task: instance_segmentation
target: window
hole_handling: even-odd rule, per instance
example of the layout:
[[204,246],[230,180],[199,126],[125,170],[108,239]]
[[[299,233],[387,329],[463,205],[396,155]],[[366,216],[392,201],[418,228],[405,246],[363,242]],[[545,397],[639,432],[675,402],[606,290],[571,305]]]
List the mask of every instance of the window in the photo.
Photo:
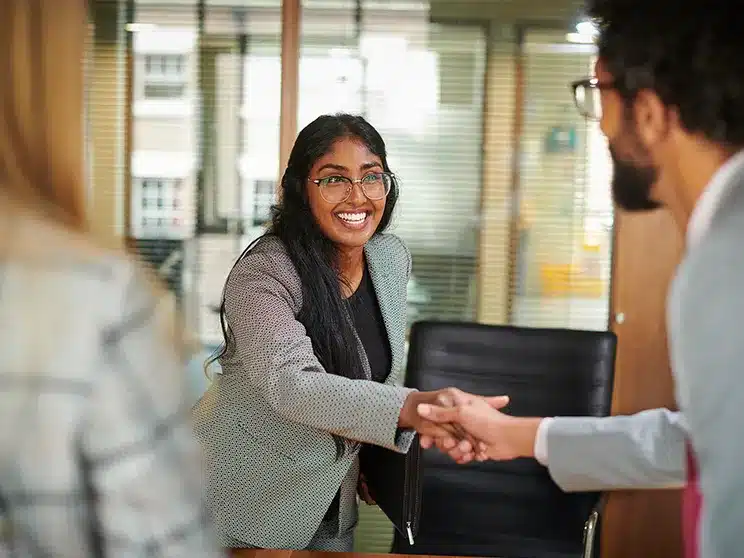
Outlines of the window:
[[608,323],[613,214],[613,206],[608,185],[610,172],[609,155],[597,123],[587,122],[575,108],[565,85],[575,76],[589,75],[596,55],[594,45],[567,44],[564,32],[532,29],[526,33],[524,48],[525,105],[522,138],[522,160],[519,188],[520,224],[517,252],[518,266],[515,290],[512,294],[513,310],[512,320],[516,325],[605,330]]
[[200,94],[198,111],[202,115],[198,167],[203,178],[198,207],[200,226],[192,246],[194,298],[192,305],[194,313],[190,323],[199,333],[204,343],[211,346],[222,341],[222,334],[214,308],[218,306],[225,279],[237,256],[250,242],[261,234],[274,199],[275,184],[279,175],[279,131],[281,84],[281,0],[243,0],[236,2],[206,0],[202,34],[200,38],[197,84]]
[[441,105],[462,106],[466,107],[474,102],[471,96],[473,87],[481,82],[480,74],[483,70],[478,51],[467,51],[463,49],[450,48],[440,53],[440,64],[443,68],[447,68],[453,71],[439,71],[439,79],[440,101]]
[[[344,111],[364,114],[386,140],[391,166],[400,179],[402,193],[391,231],[403,238],[413,254],[413,275],[409,287],[409,320],[446,319],[539,326],[600,327],[606,320],[612,209],[606,190],[607,159],[598,132],[576,116],[566,84],[585,74],[594,53],[565,44],[564,31],[551,35],[530,29],[523,48],[523,75],[515,75],[515,37],[505,20],[490,28],[485,20],[497,21],[496,12],[481,11],[463,19],[446,19],[441,4],[459,13],[457,0],[446,0],[430,12],[429,2],[409,0],[302,0],[298,121],[300,128],[321,114]],[[278,156],[281,89],[281,0],[205,1],[202,11],[195,0],[135,0],[134,67],[134,104],[132,128],[132,233],[139,238],[186,237],[184,273],[189,274],[189,322],[207,344],[220,341],[221,335],[213,310],[234,257],[266,226],[281,170]],[[522,113],[520,137],[515,145],[514,124],[516,112]],[[524,105],[515,97],[516,81],[523,80]]]
[[184,318],[205,344],[211,346],[221,342],[222,336],[214,306],[218,305],[225,279],[235,258],[250,241],[261,233],[273,198],[274,183],[278,178],[281,34],[281,0],[243,0],[230,2],[205,0],[202,11],[195,0],[134,0],[133,49],[135,53],[132,137],[132,176],[133,194],[131,198],[131,234],[159,246],[162,238],[183,238]]
[[[209,10],[207,30],[202,49],[203,108],[206,119],[204,161],[204,204],[199,209],[202,216],[202,232],[260,234],[258,226],[265,218],[254,214],[257,207],[256,195],[260,197],[279,177],[279,134],[281,75],[280,4],[277,0],[275,6],[261,13],[265,20],[257,21],[257,14],[247,18],[246,25],[252,33],[248,41],[242,33],[236,15],[229,11]],[[225,241],[231,252],[234,241],[227,237]],[[274,200],[272,188],[269,206]]]
[[253,222],[254,226],[262,226],[268,223],[271,217],[271,208],[274,202],[277,185],[276,181],[270,180],[255,180],[254,187]]
[[408,288],[409,322],[428,319],[472,320],[476,318],[476,303],[473,291],[477,276],[479,247],[478,222],[481,191],[486,30],[482,25],[432,23],[426,3],[396,2],[389,5],[369,0],[362,1],[362,17],[357,19],[356,3],[350,1],[344,6],[330,6],[321,0],[303,1],[298,123],[300,129],[321,114],[343,111],[361,113],[377,128],[387,144],[390,166],[399,178],[401,194],[391,230],[405,240],[413,256],[412,278]]
[[157,76],[164,77],[180,77],[184,71],[185,67],[185,55],[145,55],[145,72],[147,77],[153,77]]
[[149,100],[172,99],[180,99],[185,96],[188,82],[187,70],[187,60],[185,54],[145,54],[144,59],[144,72],[143,97]]
[[133,238],[182,238],[188,235],[185,227],[187,223],[184,212],[186,206],[184,198],[184,180],[177,178],[153,177],[142,177],[133,179],[132,190],[132,220],[131,225]]

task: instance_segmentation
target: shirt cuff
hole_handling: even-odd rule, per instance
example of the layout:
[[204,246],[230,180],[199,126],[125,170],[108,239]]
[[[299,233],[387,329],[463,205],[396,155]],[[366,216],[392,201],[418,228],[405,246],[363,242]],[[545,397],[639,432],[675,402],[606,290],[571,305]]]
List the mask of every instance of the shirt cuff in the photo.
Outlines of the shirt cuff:
[[545,418],[540,421],[537,431],[535,439],[534,452],[536,460],[543,466],[548,466],[548,460],[547,437],[549,428],[554,418]]

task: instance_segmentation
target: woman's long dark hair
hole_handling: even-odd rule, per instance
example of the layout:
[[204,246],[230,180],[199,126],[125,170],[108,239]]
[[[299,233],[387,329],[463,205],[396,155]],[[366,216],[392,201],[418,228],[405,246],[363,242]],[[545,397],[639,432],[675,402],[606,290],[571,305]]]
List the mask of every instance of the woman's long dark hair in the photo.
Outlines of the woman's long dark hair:
[[[315,163],[330,150],[336,141],[347,138],[361,142],[374,154],[379,157],[386,172],[390,172],[384,141],[376,129],[362,117],[346,114],[320,116],[300,132],[293,147],[281,184],[281,199],[272,211],[272,222],[267,234],[275,235],[283,242],[300,278],[302,286],[302,306],[297,319],[305,326],[316,356],[326,372],[353,379],[363,379],[364,373],[361,358],[356,348],[358,343],[346,301],[342,296],[338,251],[335,245],[323,234],[311,212],[307,189],[314,186],[309,180],[310,171]],[[207,362],[206,366],[217,360],[232,354],[235,349],[235,340],[225,316],[225,301],[223,293],[220,309],[220,319],[224,340],[223,344]],[[382,232],[389,226],[399,193],[397,182],[394,178],[381,220],[375,234]],[[343,439],[335,438],[339,454],[343,453],[344,444]],[[249,251],[250,245],[243,254]]]

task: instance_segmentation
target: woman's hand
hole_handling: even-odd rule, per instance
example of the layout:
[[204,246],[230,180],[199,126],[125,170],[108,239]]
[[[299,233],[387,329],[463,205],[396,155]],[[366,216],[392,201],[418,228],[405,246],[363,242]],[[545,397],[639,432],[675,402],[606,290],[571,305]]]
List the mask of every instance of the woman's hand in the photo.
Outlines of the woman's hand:
[[358,484],[358,494],[361,500],[365,502],[366,504],[371,506],[376,504],[375,500],[371,495],[364,475],[360,473]]
[[400,428],[416,430],[421,436],[429,436],[435,438],[444,438],[451,437],[452,433],[452,429],[448,428],[446,424],[438,424],[423,418],[418,412],[418,406],[424,404],[442,406],[446,406],[447,395],[446,394],[447,390],[440,390],[436,391],[424,392],[417,391],[411,392],[407,397],[401,409],[398,424]]

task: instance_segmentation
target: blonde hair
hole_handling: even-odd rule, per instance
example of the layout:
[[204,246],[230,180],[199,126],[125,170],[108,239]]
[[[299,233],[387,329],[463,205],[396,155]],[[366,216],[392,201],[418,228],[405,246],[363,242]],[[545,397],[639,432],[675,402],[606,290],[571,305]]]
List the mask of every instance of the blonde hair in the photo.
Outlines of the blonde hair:
[[[12,229],[12,217],[31,212],[42,218],[34,220],[49,223],[55,239],[65,229],[73,233],[58,241],[74,244],[76,250],[97,256],[114,251],[124,256],[123,246],[112,246],[102,239],[91,237],[87,232],[84,167],[84,63],[88,25],[86,0],[0,0],[0,229],[0,256],[6,249],[29,260],[52,248],[48,237],[40,243],[16,242],[9,239],[5,229]],[[184,338],[182,325],[172,309],[165,309],[164,325],[173,341],[193,343],[192,339]],[[159,278],[137,266],[162,302],[169,299]],[[26,241],[31,234],[21,235]]]
[[71,229],[82,230],[86,228],[85,209],[83,138],[84,115],[83,67],[87,24],[86,0],[0,0],[0,190],[5,200],[42,213],[48,218]]

